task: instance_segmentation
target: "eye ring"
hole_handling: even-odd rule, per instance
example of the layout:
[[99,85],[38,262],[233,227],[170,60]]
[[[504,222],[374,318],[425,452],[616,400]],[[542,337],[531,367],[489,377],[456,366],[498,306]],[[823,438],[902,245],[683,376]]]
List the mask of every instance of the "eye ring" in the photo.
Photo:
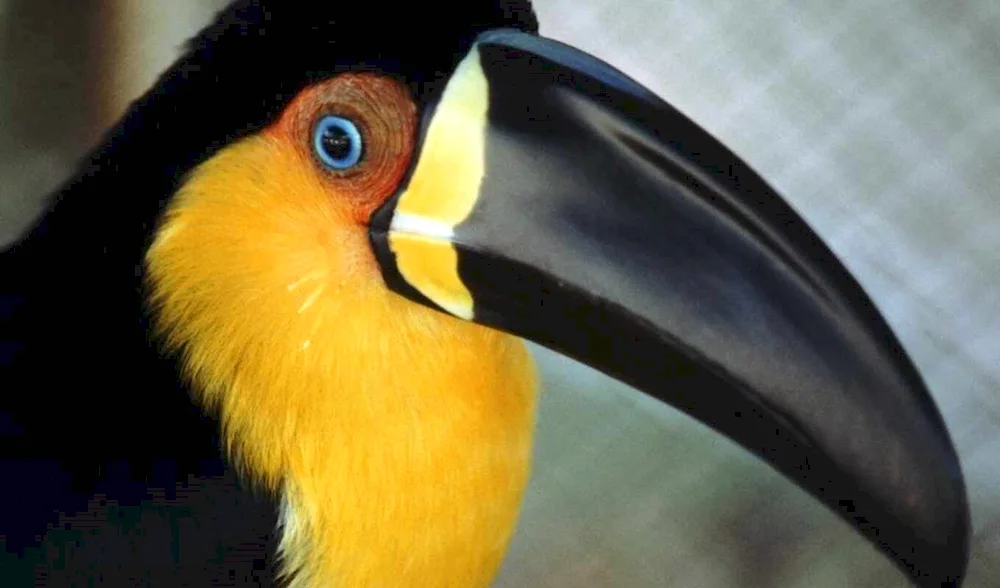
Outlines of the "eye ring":
[[313,149],[320,162],[325,166],[336,171],[343,171],[358,165],[364,153],[363,137],[357,125],[348,118],[334,115],[328,115],[320,118],[313,128]]

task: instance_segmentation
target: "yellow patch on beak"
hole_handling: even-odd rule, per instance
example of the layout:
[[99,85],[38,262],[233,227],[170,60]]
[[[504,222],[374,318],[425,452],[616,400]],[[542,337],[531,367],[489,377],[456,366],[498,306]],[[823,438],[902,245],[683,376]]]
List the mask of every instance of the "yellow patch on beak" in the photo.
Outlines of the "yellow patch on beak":
[[485,155],[488,100],[488,83],[481,67],[478,49],[474,48],[459,65],[449,82],[428,129],[418,161],[408,187],[400,196],[390,227],[389,242],[401,275],[426,297],[454,315],[467,320],[472,319],[474,311],[472,296],[458,275],[458,254],[450,240],[454,228],[468,217],[476,203],[485,172]]

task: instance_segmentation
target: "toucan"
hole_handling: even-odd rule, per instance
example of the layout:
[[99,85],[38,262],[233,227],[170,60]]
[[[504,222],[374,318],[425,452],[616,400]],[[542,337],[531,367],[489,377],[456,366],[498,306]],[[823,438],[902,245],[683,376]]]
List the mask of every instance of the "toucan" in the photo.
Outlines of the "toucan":
[[[834,510],[921,586],[959,585],[968,557],[969,514],[960,463],[942,418],[912,362],[867,294],[801,217],[738,156],[645,87],[594,56],[542,36],[529,0],[471,0],[454,4],[237,0],[187,44],[183,54],[122,117],[51,200],[45,214],[0,256],[0,448],[4,471],[0,536],[7,553],[25,559],[56,533],[73,545],[38,564],[49,575],[75,557],[81,577],[126,565],[152,579],[182,568],[216,574],[239,545],[266,545],[271,580],[293,587],[358,586],[470,587],[490,585],[508,545],[530,469],[538,381],[525,338],[583,362],[693,416],[751,451]],[[151,486],[180,503],[199,491],[197,480],[234,474],[248,514],[223,521],[209,507],[193,526],[166,525],[163,542],[142,552],[81,548],[94,534],[79,515],[98,501],[106,514],[149,503]],[[216,548],[199,551],[196,537],[212,531]],[[238,529],[260,538],[259,544],[235,537]]]

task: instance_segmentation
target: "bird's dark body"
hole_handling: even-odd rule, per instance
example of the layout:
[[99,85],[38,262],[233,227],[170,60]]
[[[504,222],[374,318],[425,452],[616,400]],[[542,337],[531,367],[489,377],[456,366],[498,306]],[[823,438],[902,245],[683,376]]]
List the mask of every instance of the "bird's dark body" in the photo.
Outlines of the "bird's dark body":
[[[533,13],[524,1],[459,3],[439,18],[421,3],[400,4],[390,9],[371,3],[237,2],[191,42],[186,53],[126,114],[58,192],[39,224],[0,256],[0,505],[0,546],[0,584],[29,568],[44,571],[55,586],[73,570],[127,578],[133,568],[166,585],[207,585],[205,579],[244,585],[249,577],[267,584],[273,576],[276,511],[272,498],[243,487],[223,459],[217,422],[192,401],[174,357],[167,357],[151,334],[144,293],[143,260],[159,215],[189,170],[223,147],[268,125],[303,87],[343,70],[378,70],[405,79],[419,99],[428,101],[477,33],[492,27],[537,28]],[[379,23],[391,19],[393,34],[377,32]]]

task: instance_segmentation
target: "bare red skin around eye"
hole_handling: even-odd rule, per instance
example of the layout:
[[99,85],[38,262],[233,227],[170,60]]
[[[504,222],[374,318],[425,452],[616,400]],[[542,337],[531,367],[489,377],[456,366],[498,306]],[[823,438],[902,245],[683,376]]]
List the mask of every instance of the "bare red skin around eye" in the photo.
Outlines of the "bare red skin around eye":
[[[267,133],[293,146],[330,189],[331,197],[341,198],[349,203],[357,221],[366,225],[372,213],[397,190],[413,155],[417,122],[417,109],[407,87],[400,81],[373,73],[345,73],[306,88],[290,102],[277,122],[267,129]],[[331,170],[324,166],[313,152],[313,130],[316,123],[326,115],[336,115],[350,119],[358,126],[364,142],[362,159],[354,168],[342,171]]]

